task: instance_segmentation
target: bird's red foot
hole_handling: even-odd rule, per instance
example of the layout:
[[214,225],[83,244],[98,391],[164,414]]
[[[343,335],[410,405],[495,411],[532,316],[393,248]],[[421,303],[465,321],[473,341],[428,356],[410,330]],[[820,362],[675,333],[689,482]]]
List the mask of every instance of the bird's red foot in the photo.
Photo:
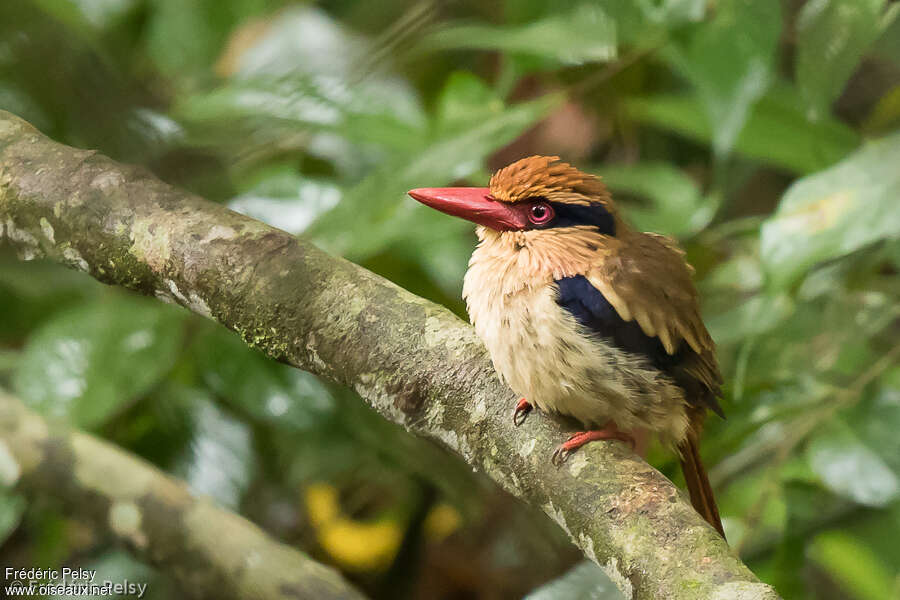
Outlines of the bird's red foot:
[[636,444],[634,437],[627,432],[619,430],[614,423],[610,421],[604,429],[578,432],[570,436],[567,441],[559,445],[554,452],[551,460],[554,465],[558,467],[562,465],[567,459],[569,455],[582,446],[592,441],[603,440],[619,440],[628,443],[634,451]]
[[523,424],[528,414],[532,411],[533,407],[525,398],[521,398],[516,406],[513,417],[513,424],[517,427]]

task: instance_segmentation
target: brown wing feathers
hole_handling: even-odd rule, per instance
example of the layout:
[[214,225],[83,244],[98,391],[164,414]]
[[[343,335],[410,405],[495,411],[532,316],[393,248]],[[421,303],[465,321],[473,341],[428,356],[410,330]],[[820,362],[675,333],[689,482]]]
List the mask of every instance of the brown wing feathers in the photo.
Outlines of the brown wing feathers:
[[680,461],[693,507],[724,537],[724,533],[714,496],[699,451],[699,440],[707,407],[724,417],[718,402],[722,381],[714,353],[714,344],[700,317],[697,296],[691,277],[692,269],[684,260],[682,251],[669,239],[659,235],[630,232],[626,230],[617,251],[588,274],[588,279],[606,298],[624,321],[636,321],[647,336],[658,338],[666,351],[674,359],[667,371],[684,390],[689,404],[690,425],[687,436],[679,445]]
[[623,320],[637,322],[646,336],[658,338],[669,355],[679,355],[671,374],[689,392],[687,401],[708,407],[722,416],[716,397],[720,395],[721,379],[714,353],[715,346],[705,327],[699,314],[697,294],[691,279],[691,269],[684,260],[682,251],[669,239],[658,235],[623,231],[623,236],[609,241],[617,246],[586,275],[591,284],[601,292]]

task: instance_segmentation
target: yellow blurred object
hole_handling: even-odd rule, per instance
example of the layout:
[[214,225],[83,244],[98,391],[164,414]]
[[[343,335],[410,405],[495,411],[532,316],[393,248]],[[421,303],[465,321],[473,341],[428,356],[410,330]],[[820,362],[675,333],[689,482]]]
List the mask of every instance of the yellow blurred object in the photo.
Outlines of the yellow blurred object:
[[390,565],[398,550],[402,540],[403,528],[394,519],[386,518],[371,522],[356,521],[345,516],[341,513],[337,489],[327,483],[315,483],[305,489],[305,501],[310,521],[315,529],[318,542],[327,553],[346,570],[360,572],[383,570]]
[[324,549],[347,570],[360,571],[379,571],[387,568],[395,557],[401,541],[403,532],[396,522],[387,520],[370,523],[362,523],[347,519],[338,519],[318,531],[318,539]]
[[310,520],[314,527],[319,528],[337,518],[339,513],[338,491],[332,486],[324,483],[316,483],[306,487],[305,492],[305,500]]
[[429,540],[440,541],[456,531],[461,526],[462,518],[459,512],[453,507],[447,504],[442,503],[434,506],[427,516],[423,526],[425,534]]

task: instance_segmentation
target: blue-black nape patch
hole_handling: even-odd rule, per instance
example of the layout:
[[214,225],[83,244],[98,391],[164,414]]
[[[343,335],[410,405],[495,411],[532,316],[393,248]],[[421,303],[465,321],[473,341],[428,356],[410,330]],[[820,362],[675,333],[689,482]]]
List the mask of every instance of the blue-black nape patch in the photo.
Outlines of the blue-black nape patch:
[[603,295],[582,275],[555,280],[560,292],[556,302],[574,316],[576,320],[590,332],[611,342],[621,350],[645,357],[650,364],[671,377],[686,393],[688,402],[701,403],[724,418],[724,413],[716,400],[714,392],[683,368],[685,362],[694,352],[683,340],[674,355],[668,354],[659,338],[646,335],[636,321],[624,321]]
[[562,227],[568,227],[580,225],[591,225],[597,227],[600,233],[611,236],[615,236],[615,222],[612,215],[602,203],[593,203],[589,205],[578,205],[553,202],[549,202],[555,212],[556,218],[550,223],[549,228]]

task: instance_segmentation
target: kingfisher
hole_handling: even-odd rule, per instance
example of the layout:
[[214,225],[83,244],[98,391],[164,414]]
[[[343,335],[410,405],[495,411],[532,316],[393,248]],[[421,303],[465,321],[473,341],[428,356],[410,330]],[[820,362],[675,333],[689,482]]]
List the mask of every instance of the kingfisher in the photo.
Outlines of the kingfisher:
[[533,409],[572,417],[585,427],[558,446],[551,459],[557,466],[581,446],[595,440],[620,440],[633,446],[651,432],[679,456],[693,507],[724,537],[716,502],[698,449],[707,409],[725,417],[719,402],[722,382],[712,339],[702,321],[691,268],[675,240],[662,235],[637,231],[626,224],[602,180],[552,156],[534,156],[518,160],[493,174],[487,187],[422,188],[409,191],[410,197],[439,211],[475,222],[478,241],[464,279],[463,292],[471,322],[489,352],[496,372],[521,399],[513,410],[513,423],[519,427]]

